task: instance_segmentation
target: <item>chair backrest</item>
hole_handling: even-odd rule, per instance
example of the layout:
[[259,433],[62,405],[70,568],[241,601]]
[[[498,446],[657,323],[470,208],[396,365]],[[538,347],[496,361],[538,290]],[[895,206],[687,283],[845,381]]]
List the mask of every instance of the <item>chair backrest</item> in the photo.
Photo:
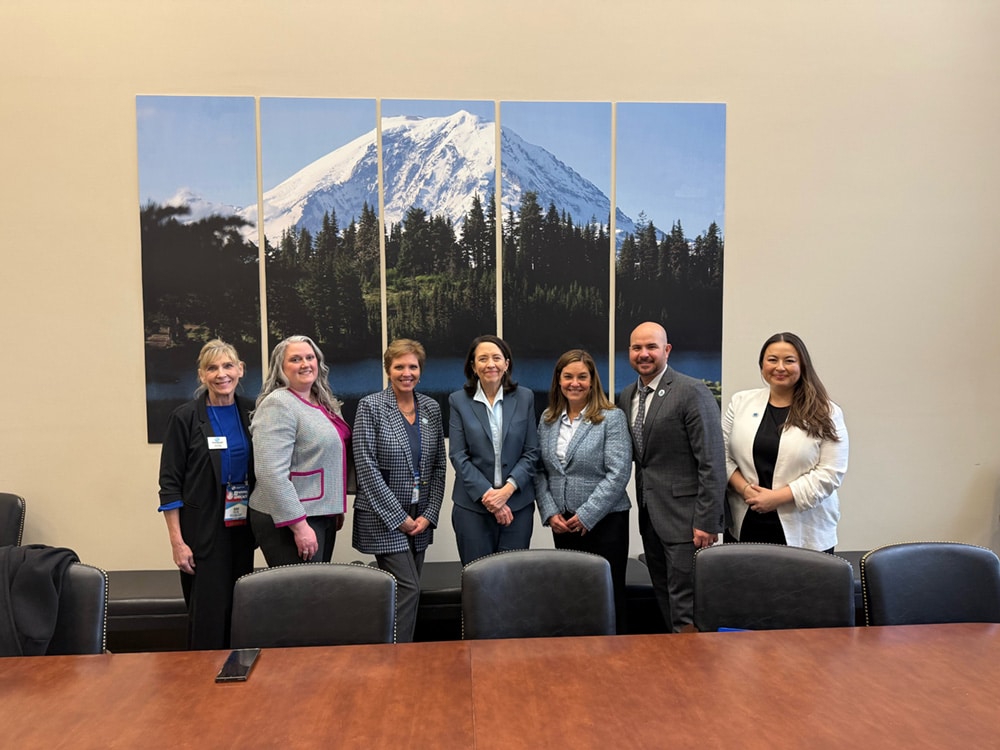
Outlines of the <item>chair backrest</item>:
[[0,493],[0,546],[19,546],[22,541],[25,513],[25,502],[23,498],[17,495],[9,493]]
[[1000,560],[992,550],[972,545],[947,542],[916,542],[887,545],[868,552],[861,560],[861,575],[867,625],[923,624],[957,622],[1000,622]]
[[486,556],[466,565],[462,573],[462,617],[463,639],[480,639],[593,635],[615,635],[615,610],[609,562],[598,555],[567,550],[517,550]]
[[757,630],[854,626],[854,573],[850,564],[842,558],[822,552],[780,545],[741,543],[719,545],[697,551],[694,561],[695,626],[700,631],[715,631],[721,628]]
[[327,563],[303,563],[271,568],[244,575],[235,584],[231,631],[231,648],[309,646],[395,642],[396,579],[385,571],[362,565]]
[[72,563],[64,573],[59,599],[59,607],[56,625],[46,653],[50,655],[65,654],[99,654],[105,651],[107,624],[108,583],[106,571],[81,563]]

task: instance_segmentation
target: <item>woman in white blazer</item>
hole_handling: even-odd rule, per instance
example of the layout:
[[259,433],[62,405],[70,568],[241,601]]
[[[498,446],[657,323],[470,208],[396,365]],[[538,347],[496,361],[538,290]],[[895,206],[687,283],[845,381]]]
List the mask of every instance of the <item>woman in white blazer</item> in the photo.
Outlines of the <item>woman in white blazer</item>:
[[837,526],[840,516],[838,490],[848,467],[848,436],[841,409],[830,400],[814,369],[806,347],[797,335],[786,332],[773,335],[762,346],[758,363],[767,388],[735,393],[722,421],[729,478],[727,493],[732,519],[725,541],[776,543],[832,552],[837,543]]

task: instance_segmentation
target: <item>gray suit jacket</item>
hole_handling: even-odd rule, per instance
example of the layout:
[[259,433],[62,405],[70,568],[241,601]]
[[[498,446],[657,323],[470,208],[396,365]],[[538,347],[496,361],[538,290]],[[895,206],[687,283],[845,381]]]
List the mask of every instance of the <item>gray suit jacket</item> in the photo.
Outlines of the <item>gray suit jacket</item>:
[[306,402],[287,389],[283,388],[272,392],[259,404],[253,414],[251,426],[256,485],[249,499],[249,507],[271,516],[278,527],[308,517],[346,513],[345,489],[347,457],[344,444],[324,411]]
[[[409,537],[399,530],[407,517],[413,488],[414,470],[412,455],[403,416],[397,407],[393,390],[389,387],[384,390],[364,397],[359,403],[355,419],[353,443],[358,485],[353,518],[353,547],[366,554],[389,554],[405,552],[409,549]],[[421,459],[419,470],[420,484],[417,514],[430,522],[429,528],[414,538],[416,552],[423,551],[433,540],[433,529],[437,526],[445,487],[446,460],[440,407],[431,397],[416,392],[420,430]]]
[[548,425],[542,418],[539,423],[538,429],[541,458],[535,479],[536,497],[542,522],[547,525],[548,519],[564,511],[576,513],[585,527],[590,530],[609,513],[628,510],[631,506],[626,490],[631,471],[632,449],[626,416],[619,408],[605,410],[605,418],[597,425],[584,420],[577,428],[566,449],[565,462],[561,462],[555,454],[560,428],[560,419]]
[[[481,504],[482,495],[493,486],[495,459],[489,419],[485,405],[460,390],[450,394],[449,456],[457,474],[452,495],[454,504],[479,513],[489,513]],[[514,512],[530,505],[535,499],[533,480],[538,454],[533,392],[520,385],[513,391],[502,396],[502,418],[501,470],[502,482],[512,477],[518,488],[506,505]]]
[[[647,507],[651,523],[658,536],[666,543],[691,542],[694,527],[708,533],[719,533],[723,530],[725,495],[727,479],[720,409],[714,397],[703,382],[667,367],[656,390],[648,397],[646,418],[644,424],[644,451],[635,451],[637,501]],[[630,420],[631,404],[637,385],[634,381],[622,391],[617,403]]]

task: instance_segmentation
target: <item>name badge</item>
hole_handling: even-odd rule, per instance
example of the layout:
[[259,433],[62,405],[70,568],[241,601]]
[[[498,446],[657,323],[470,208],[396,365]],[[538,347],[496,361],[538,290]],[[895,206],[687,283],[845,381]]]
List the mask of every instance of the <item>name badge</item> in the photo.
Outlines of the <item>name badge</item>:
[[247,521],[248,507],[249,485],[245,482],[227,484],[224,514],[224,522],[227,527],[246,525]]
[[212,436],[207,438],[208,450],[223,450],[227,449],[227,438],[224,436]]

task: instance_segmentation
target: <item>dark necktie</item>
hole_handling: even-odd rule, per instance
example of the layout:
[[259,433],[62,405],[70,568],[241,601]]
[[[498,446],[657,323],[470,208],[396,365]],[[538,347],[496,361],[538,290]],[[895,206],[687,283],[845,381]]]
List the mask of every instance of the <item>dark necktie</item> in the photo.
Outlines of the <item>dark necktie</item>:
[[644,385],[639,387],[639,398],[637,411],[635,421],[633,427],[633,434],[638,453],[641,455],[643,451],[643,430],[646,408],[646,401],[647,397],[652,391],[651,387]]

